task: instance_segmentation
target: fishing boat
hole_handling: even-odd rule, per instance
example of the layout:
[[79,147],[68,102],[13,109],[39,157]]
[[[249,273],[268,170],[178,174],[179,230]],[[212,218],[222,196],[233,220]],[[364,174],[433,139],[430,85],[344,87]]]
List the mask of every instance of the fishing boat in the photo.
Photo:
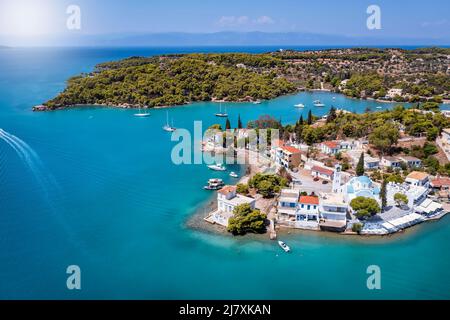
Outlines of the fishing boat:
[[166,117],[167,117],[166,121],[166,125],[163,127],[163,131],[164,130],[168,132],[172,132],[176,131],[176,129],[173,125],[173,118],[172,121],[172,125],[169,125],[168,111],[167,113],[166,111]]
[[239,177],[234,171],[230,173],[230,177],[237,178]]
[[150,113],[147,112],[143,113],[141,112],[141,108],[139,108],[139,113],[135,113],[134,116],[139,117],[146,117],[150,116]]
[[300,103],[299,104],[295,104],[294,107],[299,108],[303,108],[306,106],[304,104]]
[[220,103],[219,112],[214,115],[217,117],[228,117],[228,114],[226,113],[226,109],[225,107],[225,112],[222,112],[221,105]]
[[290,249],[288,245],[282,241],[278,241],[279,246],[286,252],[290,252]]
[[204,189],[207,190],[216,190],[221,189],[224,185],[224,183],[222,179],[212,178],[214,179],[209,179],[206,186],[204,186]]
[[313,104],[314,106],[319,107],[323,107],[326,105],[324,104],[319,100],[315,100]]
[[208,168],[215,171],[226,171],[226,167],[222,164],[221,163],[217,164],[209,165]]

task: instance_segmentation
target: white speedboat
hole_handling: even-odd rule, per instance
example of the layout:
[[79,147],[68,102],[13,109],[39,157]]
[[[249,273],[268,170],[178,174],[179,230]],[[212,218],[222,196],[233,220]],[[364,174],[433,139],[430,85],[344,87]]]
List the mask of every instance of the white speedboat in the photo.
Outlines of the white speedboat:
[[253,104],[261,104],[261,101],[259,100],[255,101],[254,100]]
[[319,100],[315,100],[313,104],[314,106],[319,107],[323,107],[326,105],[324,104]]
[[290,252],[290,249],[288,245],[282,241],[278,241],[279,246],[286,252]]
[[226,113],[226,109],[225,107],[225,112],[222,112],[221,105],[220,103],[219,112],[214,114],[216,115],[214,116],[219,117],[228,117],[228,114]]
[[150,116],[150,113],[147,112],[143,113],[141,112],[141,108],[139,108],[139,113],[135,113],[134,116],[139,117],[146,117]]
[[294,107],[299,108],[303,108],[306,106],[304,104],[300,103],[299,104],[295,104]]
[[382,109],[382,107],[381,106],[377,106],[376,109]]
[[168,132],[172,132],[176,131],[176,129],[173,125],[173,119],[172,121],[172,125],[169,125],[168,111],[167,113],[167,117],[166,124],[167,125],[163,126],[163,130],[167,131]]
[[226,171],[226,167],[222,164],[215,164],[213,165],[209,165],[208,168],[215,171]]
[[234,171],[230,173],[230,177],[237,178],[239,177]]

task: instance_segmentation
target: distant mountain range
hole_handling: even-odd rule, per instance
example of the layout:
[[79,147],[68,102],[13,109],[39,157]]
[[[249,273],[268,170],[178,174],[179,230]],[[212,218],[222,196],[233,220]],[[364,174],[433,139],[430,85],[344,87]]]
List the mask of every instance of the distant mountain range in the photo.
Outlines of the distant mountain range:
[[260,32],[231,32],[197,33],[169,32],[167,33],[137,33],[92,35],[77,33],[69,33],[57,36],[18,38],[7,38],[0,35],[0,42],[2,43],[20,46],[37,46],[41,45],[48,46],[221,46],[225,45],[244,46],[288,46],[292,45],[299,46],[362,46],[431,45],[450,45],[450,39],[435,39],[395,37],[359,36],[350,36],[292,32],[280,32],[276,33]]

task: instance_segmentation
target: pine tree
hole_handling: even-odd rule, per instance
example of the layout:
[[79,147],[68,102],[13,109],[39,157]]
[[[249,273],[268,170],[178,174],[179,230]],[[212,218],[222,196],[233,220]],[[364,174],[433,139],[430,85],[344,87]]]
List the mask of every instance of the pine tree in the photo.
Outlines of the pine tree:
[[226,130],[230,130],[231,128],[231,124],[229,119],[227,117],[226,124]]
[[242,124],[240,116],[240,113],[238,116],[238,129],[242,129]]
[[307,121],[308,125],[311,125],[313,121],[312,112],[313,111],[309,110],[308,115]]
[[359,176],[363,176],[365,171],[364,168],[364,152],[362,152],[360,157],[356,168],[356,175]]
[[333,122],[336,118],[337,117],[336,113],[336,109],[332,106],[327,117],[327,118],[326,122],[328,123]]
[[301,115],[299,120],[298,123],[299,125],[303,125],[304,123],[303,115]]
[[387,205],[387,201],[386,188],[387,183],[386,179],[383,179],[383,180],[380,192],[381,204],[381,206],[382,212]]

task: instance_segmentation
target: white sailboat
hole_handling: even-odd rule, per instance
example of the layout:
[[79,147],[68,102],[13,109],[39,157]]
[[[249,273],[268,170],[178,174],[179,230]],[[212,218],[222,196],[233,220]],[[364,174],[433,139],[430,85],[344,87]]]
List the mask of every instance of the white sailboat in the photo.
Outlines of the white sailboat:
[[215,116],[220,117],[228,117],[228,114],[226,112],[226,106],[225,108],[225,112],[222,112],[221,105],[220,103],[220,107],[218,108],[220,108],[218,113],[215,114]]
[[139,108],[139,113],[135,113],[134,116],[139,117],[146,117],[150,116],[150,113],[146,112],[145,113],[141,112],[141,108]]
[[169,125],[169,123],[168,110],[166,113],[166,124],[163,128],[163,130],[167,131],[168,132],[172,132],[176,131],[176,129],[173,125],[173,118],[172,121],[172,125]]

